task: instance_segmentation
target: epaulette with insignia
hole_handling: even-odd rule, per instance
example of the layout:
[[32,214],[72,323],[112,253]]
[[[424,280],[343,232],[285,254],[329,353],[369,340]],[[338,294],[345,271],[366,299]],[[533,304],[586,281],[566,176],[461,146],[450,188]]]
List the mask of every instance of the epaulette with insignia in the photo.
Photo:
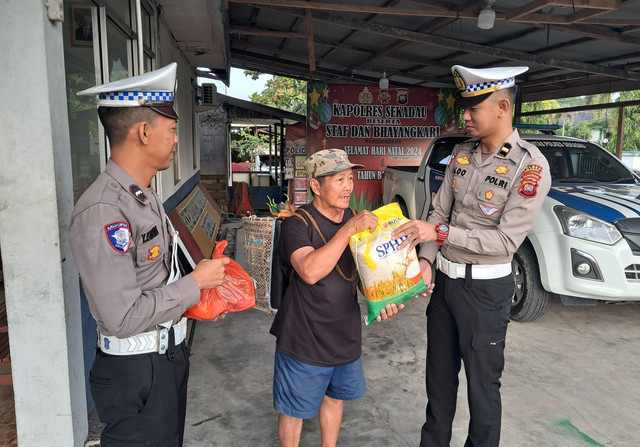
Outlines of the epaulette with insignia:
[[506,157],[510,151],[511,149],[511,144],[509,143],[505,143],[501,148],[498,153],[497,155],[501,156],[502,157]]
[[129,187],[129,190],[139,202],[144,203],[148,200],[148,199],[146,195],[139,186],[135,184],[131,184]]

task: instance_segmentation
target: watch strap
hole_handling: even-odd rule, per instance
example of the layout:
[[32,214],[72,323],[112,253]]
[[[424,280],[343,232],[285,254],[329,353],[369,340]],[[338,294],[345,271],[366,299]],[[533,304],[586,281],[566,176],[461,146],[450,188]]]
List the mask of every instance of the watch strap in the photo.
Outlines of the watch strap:
[[443,223],[439,223],[436,228],[437,228],[437,237],[436,242],[438,245],[442,245],[447,238],[449,234],[449,231],[445,232],[440,231],[440,226],[442,225],[446,225],[447,229],[450,229],[448,225]]

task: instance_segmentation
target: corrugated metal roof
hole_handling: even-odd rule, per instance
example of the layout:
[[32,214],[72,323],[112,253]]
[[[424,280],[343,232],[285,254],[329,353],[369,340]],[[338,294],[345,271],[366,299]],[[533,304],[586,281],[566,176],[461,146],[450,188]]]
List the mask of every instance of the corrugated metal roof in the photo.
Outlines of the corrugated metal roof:
[[640,89],[640,2],[635,0],[496,0],[492,6],[496,13],[495,26],[485,31],[477,26],[478,12],[487,5],[484,0],[343,0],[339,1],[227,0],[228,8],[224,11],[230,66],[292,77],[342,83],[376,83],[385,71],[392,85],[423,86],[453,86],[450,67],[455,64],[477,67],[516,65],[528,65],[531,69],[519,78],[523,100],[536,100],[635,89]]

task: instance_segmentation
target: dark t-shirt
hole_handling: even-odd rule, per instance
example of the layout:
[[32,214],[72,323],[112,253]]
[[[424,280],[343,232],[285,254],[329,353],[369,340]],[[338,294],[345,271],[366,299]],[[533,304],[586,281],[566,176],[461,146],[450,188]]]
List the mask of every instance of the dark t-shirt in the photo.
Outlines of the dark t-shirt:
[[[295,272],[291,277],[283,299],[271,328],[270,333],[277,337],[277,345],[280,351],[302,362],[317,366],[342,366],[356,361],[361,355],[361,322],[360,309],[357,299],[357,287],[358,279],[354,261],[348,246],[337,263],[346,278],[356,277],[352,282],[342,278],[335,268],[324,278],[312,285],[305,283]],[[282,223],[279,247],[282,263],[286,270],[292,269],[290,261],[291,254],[301,247],[311,246],[317,249],[324,245],[323,239],[305,215],[308,225],[300,218],[294,216],[288,218]],[[311,203],[302,207],[312,215],[327,241],[331,239],[337,232],[353,215],[352,210],[346,209],[342,223],[335,223],[320,213]]]

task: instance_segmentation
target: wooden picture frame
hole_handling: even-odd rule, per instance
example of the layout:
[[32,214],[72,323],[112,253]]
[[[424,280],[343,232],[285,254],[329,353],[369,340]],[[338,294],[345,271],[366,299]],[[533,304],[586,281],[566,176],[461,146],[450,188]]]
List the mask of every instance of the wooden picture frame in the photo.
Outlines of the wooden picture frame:
[[73,47],[93,48],[93,29],[92,8],[89,4],[73,3],[69,3],[70,45]]

